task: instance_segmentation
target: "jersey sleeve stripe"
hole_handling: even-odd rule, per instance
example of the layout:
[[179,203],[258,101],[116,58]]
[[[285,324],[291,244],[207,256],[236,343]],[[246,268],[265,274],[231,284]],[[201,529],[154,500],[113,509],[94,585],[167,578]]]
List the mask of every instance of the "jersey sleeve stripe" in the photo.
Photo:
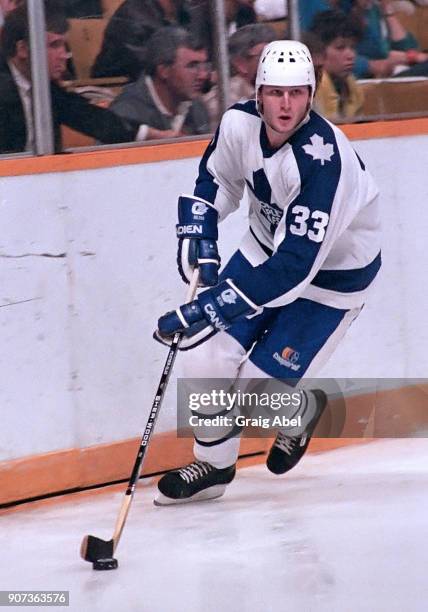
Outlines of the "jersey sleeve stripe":
[[215,150],[218,142],[220,128],[218,128],[213,139],[206,149],[199,165],[199,172],[194,191],[194,195],[204,199],[213,204],[215,200],[219,186],[215,181],[213,176],[208,169],[208,161]]
[[381,253],[379,252],[375,259],[366,266],[361,268],[340,270],[320,270],[312,281],[313,285],[320,288],[339,292],[348,293],[361,291],[367,288],[375,278],[381,266]]

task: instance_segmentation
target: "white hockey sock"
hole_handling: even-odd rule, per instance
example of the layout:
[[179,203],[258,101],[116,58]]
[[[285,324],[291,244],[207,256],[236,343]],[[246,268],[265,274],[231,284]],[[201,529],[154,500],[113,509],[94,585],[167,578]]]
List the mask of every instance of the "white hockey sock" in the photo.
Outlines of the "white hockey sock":
[[297,419],[299,424],[293,427],[281,428],[280,431],[288,437],[302,436],[307,427],[314,417],[316,413],[317,405],[315,395],[310,391],[299,390],[301,400],[299,406],[296,406],[294,410],[290,414],[288,418],[291,420],[293,419]]
[[234,437],[214,446],[201,446],[196,440],[194,443],[194,454],[196,458],[201,461],[206,461],[218,469],[223,469],[236,463],[239,454],[240,438],[238,437]]

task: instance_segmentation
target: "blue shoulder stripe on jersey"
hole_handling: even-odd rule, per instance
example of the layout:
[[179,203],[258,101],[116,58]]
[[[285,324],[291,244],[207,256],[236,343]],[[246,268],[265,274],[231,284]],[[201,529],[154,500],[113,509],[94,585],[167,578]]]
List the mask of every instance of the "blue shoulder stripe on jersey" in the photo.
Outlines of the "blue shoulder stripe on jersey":
[[[320,270],[311,283],[320,288],[346,293],[361,291],[367,288],[375,278],[382,264],[381,255],[380,251],[373,261],[365,267],[345,270]],[[265,253],[270,257],[273,255],[273,251],[270,249],[259,240],[250,226],[250,231],[253,237]]]
[[298,167],[301,183],[301,193],[298,198],[305,200],[304,204],[314,210],[320,210],[329,213],[334,199],[341,173],[342,165],[334,130],[326,120],[314,112],[310,112],[310,120],[300,128],[288,141],[292,148]]
[[219,185],[214,180],[214,178],[207,168],[208,160],[216,148],[219,136],[220,127],[218,127],[214,136],[214,137],[206,149],[199,165],[199,173],[195,183],[194,195],[202,198],[211,203],[214,203]]
[[367,288],[375,278],[381,266],[381,253],[379,252],[375,259],[369,264],[363,268],[343,270],[320,270],[311,283],[319,288],[346,293],[361,291]]
[[246,113],[260,118],[260,114],[258,113],[255,100],[248,100],[248,101],[240,103],[239,102],[233,105],[229,110],[238,110]]
[[248,272],[244,270],[233,278],[240,289],[258,305],[262,305],[287,294],[291,290],[305,280],[310,273],[328,229],[331,211],[341,174],[341,162],[338,147],[333,129],[327,122],[315,113],[311,113],[310,120],[297,131],[289,140],[299,171],[301,184],[299,194],[287,209],[285,221],[286,230],[284,239],[275,252],[267,261]]

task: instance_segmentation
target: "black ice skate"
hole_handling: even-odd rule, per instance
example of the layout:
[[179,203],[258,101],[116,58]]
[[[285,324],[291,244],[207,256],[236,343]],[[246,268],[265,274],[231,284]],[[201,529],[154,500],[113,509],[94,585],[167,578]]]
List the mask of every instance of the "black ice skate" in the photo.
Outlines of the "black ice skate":
[[276,475],[283,474],[295,467],[307,450],[312,435],[327,404],[327,395],[321,390],[316,389],[311,391],[315,395],[316,401],[316,413],[314,417],[310,422],[302,436],[294,437],[290,437],[279,431],[277,436],[270,450],[266,464],[269,470]]
[[154,500],[155,505],[169,505],[217,498],[223,495],[227,485],[233,480],[236,470],[235,465],[222,469],[218,469],[206,462],[195,460],[195,461],[180,469],[169,472],[162,477],[158,483],[159,492],[158,497]]

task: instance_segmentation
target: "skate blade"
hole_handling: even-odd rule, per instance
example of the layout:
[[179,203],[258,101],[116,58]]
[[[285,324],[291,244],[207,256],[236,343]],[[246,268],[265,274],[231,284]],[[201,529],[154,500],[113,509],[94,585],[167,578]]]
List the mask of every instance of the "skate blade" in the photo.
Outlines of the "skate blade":
[[158,495],[154,501],[154,505],[158,506],[175,505],[208,500],[215,499],[221,497],[224,493],[227,485],[215,485],[199,492],[190,497],[186,498],[178,499],[174,499],[166,496],[159,492],[158,491]]

